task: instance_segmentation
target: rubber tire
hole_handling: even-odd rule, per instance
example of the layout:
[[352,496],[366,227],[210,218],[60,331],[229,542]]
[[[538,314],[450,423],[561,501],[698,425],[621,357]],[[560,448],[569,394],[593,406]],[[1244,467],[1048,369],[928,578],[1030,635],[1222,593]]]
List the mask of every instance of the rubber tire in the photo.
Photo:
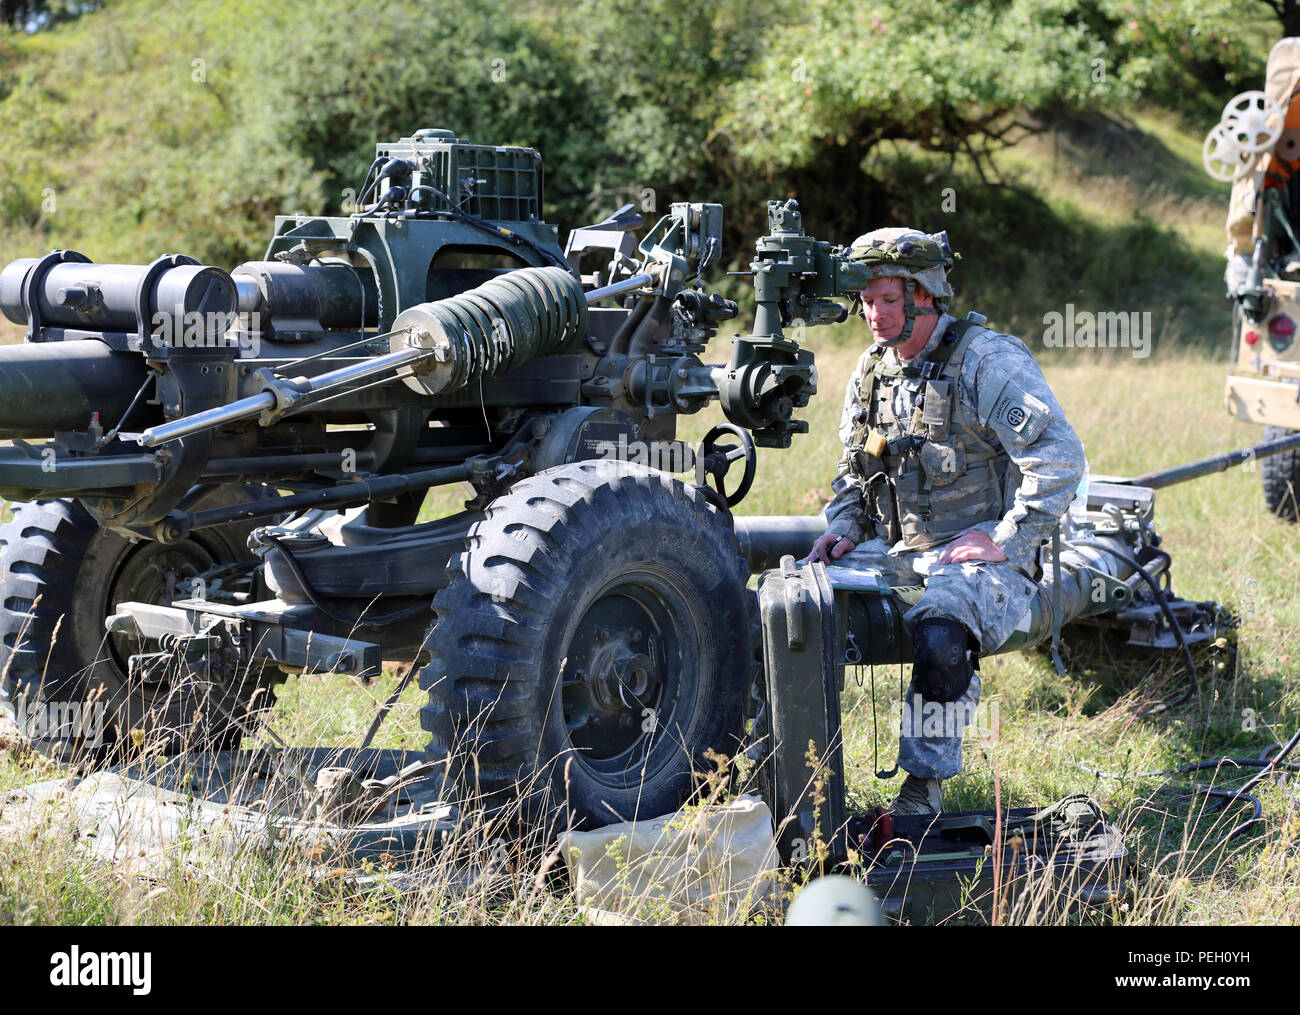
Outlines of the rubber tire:
[[[419,677],[430,699],[421,712],[421,724],[431,735],[427,758],[447,766],[464,800],[480,801],[491,811],[514,813],[525,823],[557,820],[571,828],[671,814],[694,789],[695,774],[715,769],[704,755],[710,748],[730,758],[740,749],[752,668],[748,575],[730,520],[698,490],[665,473],[629,463],[594,460],[563,465],[525,479],[489,505],[485,517],[469,530],[466,551],[451,560],[451,583],[434,596],[435,619],[426,638],[431,660]],[[638,741],[622,753],[611,746],[603,759],[574,747],[567,728],[561,682],[570,654],[580,660],[593,642],[571,643],[594,605],[639,601],[642,581],[661,582],[677,600],[660,629],[648,610],[644,616],[668,643],[680,637],[681,650],[665,649],[657,709],[663,735],[656,736],[637,726]],[[622,582],[626,596],[601,594]],[[698,653],[698,667],[683,662]]]
[[[1300,448],[1263,458],[1260,462],[1261,480],[1266,505],[1269,511],[1283,519],[1292,522],[1300,521],[1300,506],[1296,503],[1300,493]],[[1271,426],[1266,429],[1265,441],[1279,440],[1296,432],[1285,428]]]
[[[229,683],[211,704],[205,691],[192,684],[174,688],[165,680],[149,687],[128,687],[125,663],[108,640],[103,623],[118,601],[117,587],[128,566],[149,568],[147,554],[159,552],[159,544],[131,540],[101,528],[89,513],[73,500],[53,500],[13,505],[14,519],[0,527],[0,703],[12,707],[22,695],[29,706],[37,702],[104,702],[103,743],[88,753],[94,760],[143,746],[165,754],[188,748],[212,749],[237,747],[243,731],[274,704],[274,684],[285,678],[273,667]],[[179,542],[172,549],[181,557],[224,563],[236,560],[236,533],[217,530]],[[165,603],[166,586],[151,589],[150,601]],[[82,749],[86,745],[42,744],[68,752]],[[157,647],[141,645],[140,652]]]

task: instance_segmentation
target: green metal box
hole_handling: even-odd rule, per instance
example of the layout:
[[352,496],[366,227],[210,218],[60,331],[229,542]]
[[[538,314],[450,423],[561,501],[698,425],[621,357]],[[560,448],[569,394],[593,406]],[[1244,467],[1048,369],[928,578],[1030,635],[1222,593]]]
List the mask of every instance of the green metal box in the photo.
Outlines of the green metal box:
[[401,158],[416,164],[411,188],[428,187],[440,192],[443,197],[428,190],[420,192],[419,203],[424,210],[436,212],[449,209],[448,199],[461,211],[489,221],[522,222],[540,220],[543,174],[541,156],[536,150],[524,147],[475,145],[455,137],[451,130],[425,129],[395,142],[377,145],[376,157]]

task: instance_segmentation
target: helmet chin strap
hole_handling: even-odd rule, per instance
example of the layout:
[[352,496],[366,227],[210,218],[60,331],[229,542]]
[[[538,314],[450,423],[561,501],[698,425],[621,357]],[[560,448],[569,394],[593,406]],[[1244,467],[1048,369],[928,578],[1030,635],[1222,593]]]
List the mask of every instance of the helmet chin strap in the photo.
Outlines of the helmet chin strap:
[[904,278],[905,296],[904,302],[905,324],[898,337],[891,339],[881,340],[881,344],[889,348],[896,348],[907,343],[911,337],[915,318],[922,315],[939,315],[945,312],[941,304],[936,300],[933,307],[918,307],[914,301],[914,292],[916,288],[916,281],[910,278]]

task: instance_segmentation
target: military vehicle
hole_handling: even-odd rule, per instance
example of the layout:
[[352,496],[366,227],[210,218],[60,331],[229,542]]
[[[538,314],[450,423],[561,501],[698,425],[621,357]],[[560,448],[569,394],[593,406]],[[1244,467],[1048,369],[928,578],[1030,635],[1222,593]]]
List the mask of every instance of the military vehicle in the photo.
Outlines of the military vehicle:
[[1260,471],[1266,505],[1274,514],[1293,522],[1300,520],[1300,347],[1296,342],[1296,328],[1300,320],[1300,244],[1296,230],[1300,220],[1300,96],[1300,38],[1286,38],[1275,45],[1268,58],[1264,90],[1243,93],[1228,103],[1221,121],[1206,139],[1206,167],[1216,179],[1233,182],[1227,221],[1228,248],[1227,291],[1232,300],[1233,372],[1226,385],[1227,410],[1238,418],[1265,425],[1267,441],[1292,440],[1286,451],[1261,460]]
[[[753,481],[757,447],[784,447],[807,426],[794,415],[817,390],[813,358],[784,329],[843,321],[847,310],[832,297],[861,289],[866,275],[842,252],[804,234],[795,202],[774,202],[752,266],[757,310],[752,332],[734,337],[726,363],[701,360],[710,340],[738,308],[699,281],[720,256],[721,205],[678,203],[637,242],[631,207],[567,236],[543,220],[542,157],[530,148],[473,144],[444,129],[427,129],[379,146],[351,215],[278,217],[264,257],[228,271],[173,254],[144,265],[98,264],[70,249],[13,262],[0,271],[0,312],[26,329],[24,343],[0,347],[0,496],[17,504],[0,533],[0,663],[4,698],[54,743],[107,752],[237,744],[288,673],[377,674],[384,660],[415,661],[429,700],[421,715],[431,758],[487,800],[562,800],[575,821],[672,811],[710,750],[735,750],[753,677],[755,609],[745,582],[820,524],[735,524],[730,512]],[[695,449],[676,439],[676,419],[719,400],[726,417]],[[467,490],[463,510],[421,521],[426,492],[457,483]]]

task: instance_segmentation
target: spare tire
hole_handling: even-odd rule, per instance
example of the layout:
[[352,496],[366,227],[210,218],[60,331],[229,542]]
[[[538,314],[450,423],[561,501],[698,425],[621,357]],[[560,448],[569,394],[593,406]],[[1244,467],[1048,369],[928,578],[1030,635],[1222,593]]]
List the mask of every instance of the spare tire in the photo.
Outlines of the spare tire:
[[[1260,462],[1261,480],[1266,505],[1270,511],[1279,517],[1292,522],[1300,521],[1300,507],[1297,503],[1297,498],[1300,494],[1300,447],[1264,458]],[[1286,428],[1270,426],[1266,430],[1265,441],[1273,441],[1287,437],[1297,432]]]

